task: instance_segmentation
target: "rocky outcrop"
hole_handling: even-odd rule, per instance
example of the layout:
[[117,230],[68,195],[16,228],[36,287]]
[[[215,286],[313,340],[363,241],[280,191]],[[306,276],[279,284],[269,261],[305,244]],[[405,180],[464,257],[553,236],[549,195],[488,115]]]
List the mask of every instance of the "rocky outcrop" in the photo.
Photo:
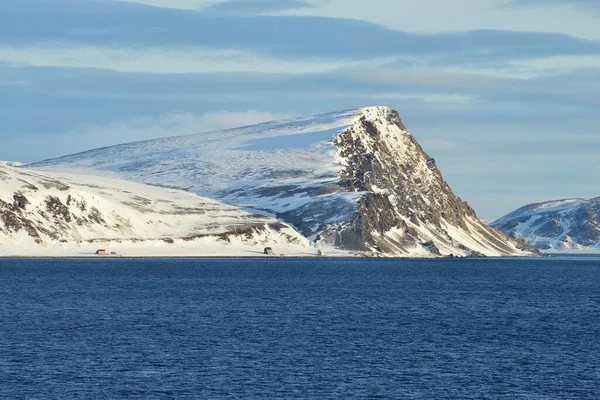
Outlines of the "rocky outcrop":
[[588,200],[582,199],[569,199],[529,205],[521,208],[496,221],[491,225],[512,237],[528,241],[534,248],[545,251],[591,251],[600,252],[600,197]]
[[376,254],[427,254],[435,256],[454,254],[466,255],[478,253],[490,255],[509,255],[528,250],[527,243],[517,242],[481,222],[472,208],[453,193],[443,178],[434,159],[428,156],[416,140],[407,130],[396,111],[384,107],[365,109],[354,125],[337,136],[334,143],[339,148],[338,155],[344,167],[341,171],[341,183],[347,191],[363,193],[358,202],[356,212],[352,219],[329,227],[321,234],[319,239],[332,241],[339,247],[372,252]]

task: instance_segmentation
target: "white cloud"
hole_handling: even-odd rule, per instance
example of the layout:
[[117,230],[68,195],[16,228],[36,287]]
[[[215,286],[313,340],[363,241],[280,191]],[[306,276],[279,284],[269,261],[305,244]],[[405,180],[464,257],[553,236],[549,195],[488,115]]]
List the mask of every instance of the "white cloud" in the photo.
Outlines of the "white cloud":
[[[96,148],[138,141],[221,130],[275,120],[285,119],[295,116],[291,114],[251,110],[238,112],[222,110],[200,114],[186,113],[168,113],[157,116],[146,116],[115,121],[102,125],[80,125],[67,132],[59,134],[41,134],[34,137],[21,135],[9,137],[0,141],[0,148],[7,159],[11,154],[26,154],[21,161],[28,162],[40,161],[44,159],[71,154]],[[33,149],[31,143],[36,143]]]
[[121,2],[136,3],[159,7],[164,8],[169,8],[189,10],[199,10],[206,7],[213,5],[220,2],[229,1],[227,0],[111,0]]
[[38,44],[18,47],[14,46],[0,45],[0,61],[15,66],[93,68],[125,72],[182,74],[191,73],[209,73],[213,72],[230,73],[256,72],[267,73],[289,73],[293,74],[314,73],[324,73],[347,67],[372,66],[383,65],[396,61],[396,58],[380,58],[359,61],[337,60],[295,60],[271,58],[263,55],[246,51],[189,47],[166,48],[118,47],[77,45]]
[[202,127],[203,132],[228,129],[249,125],[252,125],[275,120],[287,119],[292,117],[296,114],[290,113],[276,113],[253,110],[243,111],[245,112],[227,111],[223,110],[221,111],[208,112],[200,116],[194,123]]
[[580,70],[600,68],[600,55],[575,55],[573,56],[555,56],[539,58],[533,58],[522,60],[515,60],[509,61],[504,64],[494,67],[490,67],[478,65],[472,65],[445,67],[438,68],[446,72],[459,73],[476,74],[526,80],[568,73]]
[[[419,86],[441,92],[440,94],[422,95],[404,94],[396,98],[409,97],[414,97],[428,103],[459,103],[466,104],[476,102],[478,97],[459,94],[445,94],[444,92],[453,92],[463,90],[496,90],[510,86],[517,87],[524,83],[546,78],[553,78],[559,75],[565,75],[587,70],[600,69],[600,55],[579,55],[577,56],[557,56],[519,60],[510,60],[493,66],[476,64],[452,65],[445,66],[423,65],[417,68],[413,67],[408,68],[383,66],[366,68],[362,66],[352,66],[340,71],[346,78],[360,82],[397,87],[407,86],[412,87]],[[396,95],[392,93],[387,95],[391,98]],[[381,94],[384,99],[386,94]]]
[[508,64],[527,71],[530,73],[534,73],[538,76],[547,75],[553,75],[587,69],[596,69],[600,68],[600,55],[581,55],[577,56],[557,56],[541,58],[535,58],[527,60],[517,61]]
[[482,29],[489,30],[505,30],[535,32],[556,32],[589,39],[600,39],[600,29],[598,29],[598,17],[584,8],[571,7],[567,4],[544,4],[540,7],[532,8],[516,8],[508,6],[509,0],[456,0],[452,1],[430,0],[372,0],[309,0],[315,7],[299,10],[287,11],[286,14],[352,18],[378,23],[394,29],[411,32],[457,32]]
[[247,125],[287,118],[291,115],[251,110],[241,112],[221,110],[198,115],[190,113],[170,113],[154,117],[146,116],[124,120],[115,121],[103,126],[87,125],[81,125],[63,136],[79,143],[80,150],[128,142],[222,130]]
[[[115,121],[104,125],[81,125],[66,133],[55,135],[40,135],[35,138],[36,150],[44,155],[30,154],[32,159],[56,157],[102,147],[131,142],[221,130],[291,117],[291,114],[274,113],[262,111],[250,110],[246,111],[213,111],[202,114],[182,113],[170,113],[158,116],[147,116]],[[32,137],[14,137],[0,144],[3,150],[18,149],[26,148]],[[47,149],[57,149],[51,153]],[[55,144],[60,143],[60,147]]]
[[447,67],[438,67],[424,66],[417,68],[385,67],[361,68],[363,67],[349,68],[341,71],[341,75],[348,80],[368,84],[387,85],[391,88],[414,88],[427,89],[442,92],[472,91],[476,90],[480,92],[491,89],[496,90],[504,85],[513,84],[521,81],[505,77],[483,73],[475,69],[463,69]]
[[[384,25],[390,28],[410,32],[456,32],[483,29],[534,32],[555,32],[588,39],[600,39],[600,31],[598,27],[598,16],[583,7],[576,7],[568,1],[561,2],[540,2],[539,7],[511,7],[512,0],[456,0],[452,1],[424,0],[417,2],[413,0],[305,0],[314,7],[284,11],[276,14],[333,17],[358,19]],[[160,7],[193,10],[200,10],[213,4],[227,2],[231,0],[112,0],[117,1],[140,3]]]
[[399,101],[403,100],[412,101],[418,101],[429,104],[447,104],[462,105],[471,104],[477,101],[477,97],[475,96],[460,94],[434,93],[403,93],[393,92],[371,93],[357,93],[345,92],[343,93],[326,94],[325,97],[344,98],[359,98],[371,101]]
[[[457,32],[482,29],[487,30],[503,30],[533,32],[555,32],[582,38],[600,40],[600,32],[597,15],[589,11],[589,7],[578,7],[572,2],[566,0],[562,2],[540,2],[536,7],[514,7],[514,0],[456,0],[452,1],[430,0],[371,0],[306,0],[312,7],[294,9],[272,14],[349,18],[367,21],[383,25],[390,28],[410,32]],[[224,3],[232,0],[111,0],[145,4],[159,7],[192,10],[199,10],[217,3]]]

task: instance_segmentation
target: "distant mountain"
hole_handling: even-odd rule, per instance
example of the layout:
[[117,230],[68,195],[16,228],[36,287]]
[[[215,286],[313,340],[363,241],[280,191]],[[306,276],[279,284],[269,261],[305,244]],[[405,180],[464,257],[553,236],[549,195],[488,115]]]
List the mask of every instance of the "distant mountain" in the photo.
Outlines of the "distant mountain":
[[514,238],[523,238],[529,242],[532,247],[547,251],[568,251],[575,250],[600,251],[600,197],[591,200],[577,199],[572,199],[553,201],[525,206],[492,223],[493,227],[502,231]]
[[24,164],[20,162],[12,161],[0,161],[0,166],[11,166],[16,167],[23,166]]
[[132,143],[99,149],[38,163],[34,167],[49,170],[73,170],[118,177],[142,183],[186,190],[255,212],[265,213],[293,226],[305,236],[321,244],[374,256],[397,256],[484,255],[495,256],[528,254],[526,244],[511,239],[481,222],[469,205],[456,196],[444,180],[433,159],[428,156],[402,123],[397,112],[386,107],[372,107],[298,119],[279,121],[225,131]]
[[229,255],[247,256],[259,254],[267,246],[286,252],[312,254],[308,241],[290,227],[268,217],[249,214],[237,208],[185,192],[99,177],[90,177],[79,175],[59,175],[25,169],[19,169],[0,166],[0,256],[49,256],[66,255],[73,256],[93,254],[98,248],[109,248],[128,255]]

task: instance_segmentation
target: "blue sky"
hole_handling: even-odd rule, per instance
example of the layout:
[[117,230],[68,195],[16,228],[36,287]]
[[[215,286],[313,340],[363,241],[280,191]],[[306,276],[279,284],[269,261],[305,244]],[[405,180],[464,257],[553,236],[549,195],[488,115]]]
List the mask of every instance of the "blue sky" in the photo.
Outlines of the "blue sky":
[[372,0],[11,0],[1,0],[0,11],[0,160],[35,161],[111,144],[151,138],[221,129],[279,118],[374,105],[387,105],[398,109],[406,125],[438,163],[450,185],[486,219],[493,219],[527,203],[560,198],[599,196],[600,164],[600,3],[596,0]]

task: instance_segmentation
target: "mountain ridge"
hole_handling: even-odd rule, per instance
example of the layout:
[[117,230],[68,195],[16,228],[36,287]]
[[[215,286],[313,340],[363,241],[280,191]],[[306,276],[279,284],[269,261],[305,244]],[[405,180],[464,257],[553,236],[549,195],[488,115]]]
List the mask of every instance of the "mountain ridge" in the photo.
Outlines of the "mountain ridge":
[[572,251],[591,251],[600,252],[600,197],[589,199],[576,198],[572,199],[564,199],[532,204],[522,207],[493,222],[491,226],[504,232],[514,238],[521,238],[527,240],[533,248],[545,251],[567,252]]
[[426,154],[404,125],[397,111],[384,107],[369,107],[330,113],[309,117],[276,121],[225,131],[166,138],[107,147],[37,163],[33,167],[52,170],[68,169],[122,178],[137,182],[185,190],[251,211],[265,213],[293,226],[305,236],[320,243],[351,251],[361,251],[375,256],[510,255],[528,255],[527,244],[511,239],[481,222],[470,206],[455,195],[443,178],[434,160]]

